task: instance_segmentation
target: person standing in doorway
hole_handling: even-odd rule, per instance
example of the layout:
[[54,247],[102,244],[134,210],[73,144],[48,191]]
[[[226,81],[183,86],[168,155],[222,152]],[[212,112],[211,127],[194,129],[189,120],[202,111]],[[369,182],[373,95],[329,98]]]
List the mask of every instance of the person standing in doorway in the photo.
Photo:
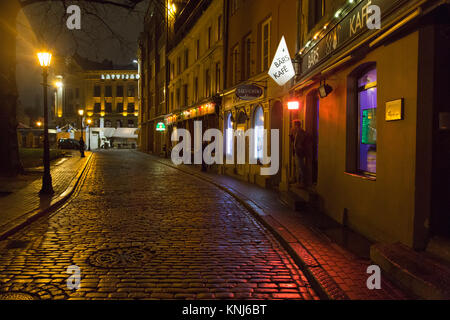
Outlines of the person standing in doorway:
[[301,187],[306,187],[306,167],[307,159],[309,151],[310,139],[308,133],[302,128],[302,124],[300,120],[295,120],[294,125],[291,131],[290,136],[291,143],[293,144],[293,151],[295,162],[295,168],[296,166],[295,175],[295,182]]

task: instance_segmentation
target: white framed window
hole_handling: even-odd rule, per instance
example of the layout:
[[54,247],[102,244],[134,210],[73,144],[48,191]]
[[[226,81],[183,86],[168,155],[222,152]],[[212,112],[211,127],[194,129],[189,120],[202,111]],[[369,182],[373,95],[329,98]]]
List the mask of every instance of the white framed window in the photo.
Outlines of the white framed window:
[[270,52],[271,40],[270,36],[271,32],[271,20],[270,18],[261,24],[261,71],[268,70],[270,66]]
[[262,160],[263,158],[264,146],[264,114],[263,109],[261,106],[257,106],[254,111],[253,116],[254,141],[253,155],[254,159],[258,160]]

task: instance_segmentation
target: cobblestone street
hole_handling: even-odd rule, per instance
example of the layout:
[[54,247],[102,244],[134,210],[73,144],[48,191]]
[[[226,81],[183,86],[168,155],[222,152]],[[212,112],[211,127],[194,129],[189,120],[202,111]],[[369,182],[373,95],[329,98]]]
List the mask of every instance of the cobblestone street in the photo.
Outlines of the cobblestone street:
[[[273,236],[233,197],[213,185],[157,162],[137,152],[119,151],[105,151],[94,154],[86,176],[70,200],[58,210],[43,217],[0,243],[0,298],[37,299],[106,299],[110,298],[167,299],[253,298],[270,299],[319,299],[301,271]],[[70,275],[65,271],[71,264],[81,268],[81,289],[71,292],[65,283]]]

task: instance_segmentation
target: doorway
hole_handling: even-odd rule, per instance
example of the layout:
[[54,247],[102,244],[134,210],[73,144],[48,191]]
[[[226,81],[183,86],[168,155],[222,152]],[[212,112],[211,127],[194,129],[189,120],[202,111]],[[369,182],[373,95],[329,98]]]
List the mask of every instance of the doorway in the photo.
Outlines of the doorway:
[[[282,153],[283,147],[282,149],[283,127],[283,106],[280,101],[276,101],[272,107],[271,118],[271,129],[278,129],[279,131],[278,151],[279,157],[279,164],[284,164],[283,163]],[[278,186],[281,181],[281,165],[278,172],[272,179],[273,186]],[[275,143],[272,140],[271,143]]]
[[450,62],[448,58],[450,54],[450,25],[448,22],[448,13],[444,13],[441,17],[443,23],[437,26],[435,31],[435,65],[440,67],[435,67],[434,84],[435,88],[433,101],[433,141],[432,164],[431,217],[430,221],[431,231],[433,235],[442,236],[450,239],[450,203],[449,199],[450,191],[450,106],[448,102],[450,99],[450,80],[448,76],[448,71],[450,68]]
[[310,155],[307,160],[307,168],[308,176],[307,180],[309,185],[316,185],[318,181],[319,155],[318,157],[319,143],[319,113],[320,99],[317,90],[314,90],[308,94],[307,99],[307,105],[305,119],[305,130],[309,135],[311,139],[309,154]]

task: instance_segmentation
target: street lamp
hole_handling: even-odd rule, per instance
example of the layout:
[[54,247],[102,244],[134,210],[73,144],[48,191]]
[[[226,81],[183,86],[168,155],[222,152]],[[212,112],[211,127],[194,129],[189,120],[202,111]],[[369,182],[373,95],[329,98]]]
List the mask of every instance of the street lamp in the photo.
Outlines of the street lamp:
[[80,116],[80,128],[81,132],[80,135],[80,139],[83,140],[83,120],[84,110],[79,108],[78,113]]
[[42,122],[41,121],[37,121],[36,124],[39,128],[42,126]]
[[42,189],[40,190],[40,194],[53,194],[52,181],[50,170],[50,154],[49,147],[48,124],[48,103],[47,94],[48,86],[47,82],[48,76],[48,69],[50,65],[52,56],[53,55],[49,52],[44,51],[37,54],[40,66],[42,67],[43,73],[43,83],[44,105],[44,148],[43,153],[44,171],[42,185]]
[[88,151],[91,151],[90,144],[91,134],[90,132],[91,128],[91,124],[92,120],[90,119],[87,120],[88,126],[88,133],[89,137],[88,146]]

